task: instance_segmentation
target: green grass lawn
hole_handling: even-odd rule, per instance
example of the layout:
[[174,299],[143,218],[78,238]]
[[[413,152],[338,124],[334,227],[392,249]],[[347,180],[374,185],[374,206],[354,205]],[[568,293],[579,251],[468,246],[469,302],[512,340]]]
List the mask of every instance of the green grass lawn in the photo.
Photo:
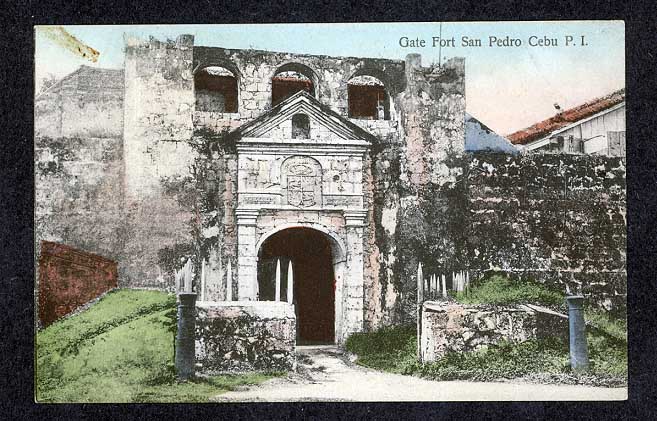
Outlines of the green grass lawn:
[[232,389],[237,385],[257,384],[273,376],[257,373],[208,377],[188,382],[178,383],[175,378],[174,362],[174,342],[176,326],[176,304],[174,295],[156,291],[132,290],[123,289],[110,292],[97,303],[82,313],[57,322],[36,334],[36,398],[38,402],[207,402],[210,397]]

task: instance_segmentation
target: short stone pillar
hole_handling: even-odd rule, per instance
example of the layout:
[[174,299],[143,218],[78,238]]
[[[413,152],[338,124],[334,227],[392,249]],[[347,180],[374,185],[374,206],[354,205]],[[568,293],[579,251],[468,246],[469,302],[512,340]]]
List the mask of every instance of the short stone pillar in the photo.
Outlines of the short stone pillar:
[[177,331],[175,346],[175,364],[178,380],[186,380],[194,376],[195,360],[195,332],[196,304],[197,293],[183,292],[178,294]]
[[572,370],[587,370],[589,363],[587,345],[586,329],[583,311],[583,304],[584,296],[569,296],[566,298],[569,309],[569,332],[570,362]]

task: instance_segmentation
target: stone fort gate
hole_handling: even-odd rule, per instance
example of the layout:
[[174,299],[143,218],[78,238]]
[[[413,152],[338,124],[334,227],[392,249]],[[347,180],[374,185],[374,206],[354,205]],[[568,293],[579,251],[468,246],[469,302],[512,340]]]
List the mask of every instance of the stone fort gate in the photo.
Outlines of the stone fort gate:
[[[236,211],[238,245],[237,278],[239,300],[272,300],[274,296],[273,285],[274,269],[278,261],[285,272],[291,260],[294,273],[294,291],[299,341],[342,342],[349,333],[362,330],[364,305],[363,282],[363,239],[367,205],[363,197],[363,159],[370,145],[369,134],[337,115],[327,114],[310,94],[301,91],[284,101],[261,118],[239,128],[237,145],[238,177],[238,201]],[[286,290],[285,275],[281,287]]]
[[[416,273],[419,261],[433,264],[433,270],[468,269],[482,273],[493,268],[533,277],[556,287],[582,288],[597,301],[626,305],[625,251],[625,163],[617,158],[550,155],[514,156],[491,152],[489,131],[465,113],[465,61],[459,57],[424,67],[418,54],[408,54],[404,60],[299,54],[195,45],[193,35],[181,35],[175,40],[126,38],[123,69],[81,67],[35,98],[35,230],[38,256],[41,240],[62,243],[116,260],[119,286],[172,290],[182,261],[193,257],[195,269],[197,362],[208,368],[240,368],[244,361],[269,369],[291,363],[296,342],[343,342],[351,333],[416,321]],[[285,302],[289,261],[294,269],[294,306]],[[275,302],[274,279],[278,261],[281,273],[280,302]]]

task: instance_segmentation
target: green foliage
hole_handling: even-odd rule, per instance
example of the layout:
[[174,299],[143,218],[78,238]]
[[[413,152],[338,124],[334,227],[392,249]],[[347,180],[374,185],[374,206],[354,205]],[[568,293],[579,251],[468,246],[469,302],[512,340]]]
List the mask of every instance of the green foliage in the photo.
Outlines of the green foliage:
[[209,398],[240,384],[256,384],[270,377],[263,374],[251,374],[243,376],[216,376],[179,384],[175,379],[174,356],[174,341],[176,329],[176,304],[174,295],[156,291],[118,290],[108,294],[100,301],[85,312],[55,323],[37,334],[36,343],[36,400],[42,402],[206,402]]
[[235,390],[238,386],[253,385],[261,383],[269,379],[273,376],[278,376],[282,373],[247,373],[245,374],[236,374],[194,379],[188,382],[176,383],[166,383],[143,389],[133,396],[132,402],[160,402],[164,403],[171,402],[192,402],[197,403],[208,402],[208,399],[222,392]]
[[617,340],[627,342],[627,322],[626,318],[613,317],[610,313],[596,309],[591,309],[585,308],[585,320],[596,328]]
[[403,350],[408,339],[415,336],[416,330],[415,326],[404,326],[402,327],[385,327],[374,332],[368,333],[355,333],[349,336],[345,344],[347,350],[356,354],[370,354],[384,351],[388,352],[390,351]]
[[358,364],[371,368],[387,371],[397,372],[401,372],[401,365],[408,362],[409,359],[415,361],[416,351],[416,330],[415,326],[404,326],[400,327],[385,327],[375,332],[367,333],[356,333],[349,336],[345,344],[346,349],[352,353],[358,355]]
[[628,364],[627,333],[627,324],[626,319],[613,318],[606,312],[599,310],[585,310],[585,319],[589,325],[587,328],[587,339],[592,372],[596,374],[607,374],[615,376],[627,376]]
[[[571,373],[569,361],[569,346],[567,337],[559,338],[534,339],[520,343],[515,343],[503,341],[473,352],[449,353],[437,361],[421,365],[417,360],[416,335],[415,327],[392,327],[369,333],[355,334],[349,337],[346,343],[347,350],[358,356],[357,364],[374,369],[402,374],[419,376],[436,380],[462,380],[485,381],[529,377],[537,374],[567,377],[571,380],[581,377],[581,381],[616,385],[625,383],[627,376],[627,342],[615,338],[596,329],[589,329],[587,334],[591,367],[588,373],[583,374]],[[618,327],[616,322],[608,319],[607,324]],[[607,316],[597,315],[602,318]]]
[[458,302],[465,304],[492,304],[497,305],[520,304],[532,304],[556,307],[565,308],[565,295],[559,292],[550,290],[544,285],[529,279],[514,280],[508,277],[500,275],[493,275],[480,281],[474,285],[466,292],[459,292],[455,293],[455,297]]
[[165,272],[173,273],[181,267],[183,263],[182,259],[194,255],[194,245],[186,243],[176,243],[171,246],[166,246],[158,250],[158,264]]
[[547,340],[531,340],[520,343],[503,342],[469,353],[449,353],[438,361],[419,367],[419,374],[425,377],[442,380],[463,380],[488,381],[503,378],[507,379],[525,376],[534,373],[561,373],[567,371],[569,364],[567,343],[554,339]]

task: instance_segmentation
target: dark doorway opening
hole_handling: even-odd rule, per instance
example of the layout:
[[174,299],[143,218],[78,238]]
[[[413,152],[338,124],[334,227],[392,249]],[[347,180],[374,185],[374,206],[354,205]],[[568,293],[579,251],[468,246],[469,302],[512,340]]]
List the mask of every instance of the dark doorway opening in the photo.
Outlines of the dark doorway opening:
[[280,258],[281,266],[281,301],[287,296],[287,276],[288,262],[292,261],[294,277],[294,301],[297,318],[297,341],[299,345],[334,343],[335,335],[335,280],[331,244],[325,234],[309,228],[289,228],[275,234],[266,240],[259,251],[258,268],[259,300],[273,300],[275,293],[275,279],[276,263]]

